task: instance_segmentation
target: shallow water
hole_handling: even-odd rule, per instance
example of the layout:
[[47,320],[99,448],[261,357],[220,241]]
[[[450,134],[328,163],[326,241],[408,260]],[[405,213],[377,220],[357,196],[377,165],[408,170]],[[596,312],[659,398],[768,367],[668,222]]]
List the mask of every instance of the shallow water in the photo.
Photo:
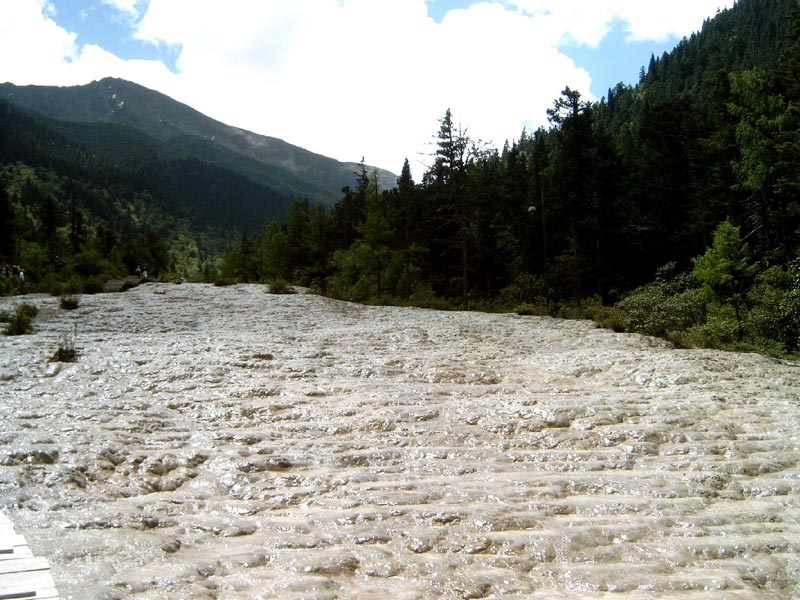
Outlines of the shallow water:
[[[319,598],[791,598],[800,597],[800,398],[800,367],[753,355],[673,350],[657,340],[596,329],[591,323],[515,316],[356,306],[310,295],[273,296],[262,287],[148,284],[125,293],[82,297],[78,311],[60,311],[55,297],[26,297],[41,308],[35,335],[0,338],[0,505],[38,554],[48,558],[63,598]],[[47,363],[61,339],[76,327],[80,361],[72,364]],[[1,298],[0,311],[20,300]]]

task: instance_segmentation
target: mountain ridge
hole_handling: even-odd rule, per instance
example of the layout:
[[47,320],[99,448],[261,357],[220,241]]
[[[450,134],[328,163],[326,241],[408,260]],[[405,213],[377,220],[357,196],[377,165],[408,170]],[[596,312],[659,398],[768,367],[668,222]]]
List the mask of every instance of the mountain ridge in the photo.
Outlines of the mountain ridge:
[[[227,168],[256,182],[293,197],[304,198],[331,206],[340,198],[342,188],[353,185],[361,164],[344,162],[318,154],[274,137],[263,135],[223,123],[205,115],[193,108],[162,93],[123,79],[109,77],[80,86],[18,86],[11,83],[0,84],[0,97],[16,105],[41,114],[51,119],[68,123],[106,123],[130,127],[195,158]],[[392,188],[397,177],[387,170],[366,166],[369,171],[375,170],[383,187]],[[103,151],[102,147],[95,146],[94,150]],[[84,140],[72,139],[79,143]]]

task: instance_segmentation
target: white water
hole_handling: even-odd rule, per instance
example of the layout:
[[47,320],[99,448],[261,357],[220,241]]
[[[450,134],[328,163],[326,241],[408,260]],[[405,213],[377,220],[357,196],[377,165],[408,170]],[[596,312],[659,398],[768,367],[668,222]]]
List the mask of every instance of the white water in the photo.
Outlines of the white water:
[[[597,329],[590,323],[528,317],[356,306],[309,295],[273,296],[256,286],[147,285],[125,293],[82,297],[78,311],[59,311],[55,297],[26,297],[41,308],[35,335],[0,338],[0,505],[38,554],[48,558],[63,598],[377,598],[721,598],[800,598],[800,398],[800,367],[753,355],[671,350],[659,341]],[[48,358],[77,323],[78,363],[48,365]],[[21,300],[2,298],[0,311]]]

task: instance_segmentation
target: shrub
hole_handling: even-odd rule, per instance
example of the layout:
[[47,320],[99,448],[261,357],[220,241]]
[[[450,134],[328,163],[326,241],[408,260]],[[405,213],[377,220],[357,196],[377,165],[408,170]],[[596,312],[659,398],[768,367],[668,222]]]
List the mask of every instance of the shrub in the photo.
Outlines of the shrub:
[[33,319],[38,313],[38,308],[31,304],[24,303],[17,306],[13,315],[8,320],[4,335],[20,335],[29,333],[33,330],[32,323]]
[[235,284],[233,283],[235,282],[230,279],[225,278],[222,278],[215,280],[214,285],[218,287],[225,287]]
[[85,280],[83,286],[83,290],[85,294],[95,294],[102,293],[104,289],[103,279],[95,277]]
[[551,315],[558,319],[577,320],[587,319],[590,318],[585,301],[574,299],[572,300],[558,302],[551,311]]
[[272,294],[293,294],[294,290],[292,286],[285,280],[281,278],[276,278],[269,283],[268,292]]
[[635,290],[615,306],[622,312],[623,325],[626,330],[653,336],[666,337],[672,332],[687,330],[705,321],[706,301],[691,274],[683,273],[666,280],[660,279]]
[[800,259],[792,263],[786,268],[774,266],[758,274],[753,285],[747,293],[747,302],[750,308],[744,318],[745,335],[752,339],[767,339],[777,341],[788,351],[800,349]]
[[741,348],[738,344],[740,325],[736,310],[731,304],[715,304],[709,306],[707,320],[703,323],[697,324],[684,331],[671,331],[668,338],[679,346],[687,347],[714,348],[728,350],[735,350]]
[[68,310],[73,310],[78,308],[79,304],[79,300],[77,296],[69,295],[64,295],[59,298],[59,305],[61,309]]
[[71,336],[67,335],[64,336],[61,341],[53,356],[51,357],[50,362],[76,362],[78,355],[75,345],[75,340],[77,333],[77,326],[75,326]]
[[59,346],[54,354],[51,358],[51,362],[77,362],[77,352],[74,347],[62,345]]
[[404,303],[405,305],[438,310],[453,310],[453,304],[446,299],[437,296],[431,287],[427,285],[423,285],[416,288],[408,299]]
[[528,316],[544,316],[548,314],[547,308],[542,304],[521,303],[516,306],[513,311],[514,312],[519,315]]
[[73,295],[83,293],[84,289],[84,280],[77,276],[71,276],[65,283],[62,288],[61,292],[62,294]]
[[587,308],[590,318],[594,321],[601,327],[619,333],[626,332],[626,327],[625,314],[619,308],[604,306],[600,303],[595,305],[589,305]]
[[545,300],[548,294],[548,287],[544,279],[528,274],[524,274],[516,277],[513,283],[512,283],[500,291],[500,298],[501,302],[508,306],[516,306],[526,304],[538,305],[546,303]]

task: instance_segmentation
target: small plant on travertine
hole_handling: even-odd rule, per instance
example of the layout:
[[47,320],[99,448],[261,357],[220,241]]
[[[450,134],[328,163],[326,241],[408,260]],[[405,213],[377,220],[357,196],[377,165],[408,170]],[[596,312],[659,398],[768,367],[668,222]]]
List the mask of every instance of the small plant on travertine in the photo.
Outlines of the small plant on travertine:
[[7,335],[20,335],[32,332],[33,329],[32,324],[33,319],[38,313],[38,308],[32,304],[24,303],[17,306],[13,315],[10,315],[4,333]]
[[269,284],[268,292],[272,294],[290,294],[294,293],[294,289],[285,279],[277,278],[272,280]]
[[50,360],[52,362],[76,362],[78,355],[75,345],[75,340],[77,336],[77,325],[74,325],[71,335],[67,334],[64,335],[58,347]]
[[60,296],[59,303],[59,307],[65,310],[72,310],[77,309],[79,305],[79,301],[78,297],[70,294]]

